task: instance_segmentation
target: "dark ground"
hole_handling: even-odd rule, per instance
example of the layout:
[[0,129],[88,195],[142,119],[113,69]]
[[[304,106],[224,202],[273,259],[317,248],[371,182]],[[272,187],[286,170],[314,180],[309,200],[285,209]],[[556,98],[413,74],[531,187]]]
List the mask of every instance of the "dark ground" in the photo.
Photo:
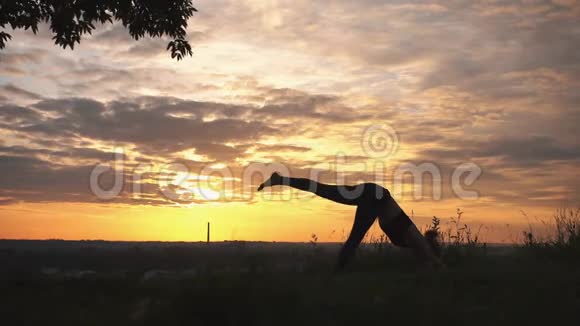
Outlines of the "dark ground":
[[46,241],[18,241],[0,240],[0,314],[4,325],[116,325],[139,324],[164,325],[360,325],[364,324],[417,325],[538,325],[578,324],[580,317],[580,261],[576,256],[540,253],[528,248],[498,247],[447,247],[444,258],[450,268],[442,272],[424,271],[409,253],[382,244],[365,245],[345,273],[334,276],[331,272],[338,245],[328,244],[240,243],[145,243]]

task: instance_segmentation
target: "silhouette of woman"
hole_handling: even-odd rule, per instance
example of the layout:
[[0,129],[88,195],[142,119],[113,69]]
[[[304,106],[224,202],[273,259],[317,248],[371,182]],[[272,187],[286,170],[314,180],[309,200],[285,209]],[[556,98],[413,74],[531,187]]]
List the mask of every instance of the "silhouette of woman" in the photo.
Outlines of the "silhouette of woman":
[[380,226],[395,246],[412,248],[419,257],[432,267],[442,267],[443,265],[439,258],[440,252],[436,232],[426,232],[425,238],[420,232],[415,225],[399,206],[391,196],[388,190],[374,183],[364,183],[356,185],[331,185],[320,183],[310,179],[286,177],[274,172],[271,177],[258,187],[258,191],[270,186],[283,185],[305,191],[311,192],[321,197],[341,204],[357,206],[353,227],[349,236],[340,251],[336,268],[338,270],[342,270],[353,255],[368,230],[378,217]]

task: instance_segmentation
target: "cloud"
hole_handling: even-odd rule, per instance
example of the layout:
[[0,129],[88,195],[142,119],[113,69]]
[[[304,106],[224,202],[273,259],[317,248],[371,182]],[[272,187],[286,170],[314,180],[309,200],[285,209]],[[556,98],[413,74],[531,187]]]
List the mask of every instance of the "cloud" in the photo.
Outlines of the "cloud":
[[[578,109],[580,80],[580,39],[576,28],[580,12],[578,2],[564,0],[511,2],[433,1],[427,3],[400,1],[336,1],[329,3],[307,1],[235,2],[223,0],[204,4],[188,28],[196,54],[179,65],[158,56],[165,51],[164,40],[133,41],[122,25],[101,26],[92,37],[85,39],[76,52],[34,48],[42,37],[20,34],[0,56],[0,70],[6,74],[0,86],[0,132],[3,138],[1,152],[14,169],[20,165],[28,174],[41,177],[70,169],[88,167],[90,163],[106,162],[114,146],[127,147],[131,164],[154,161],[158,164],[180,158],[195,172],[207,164],[226,163],[237,173],[248,160],[283,161],[304,177],[311,166],[331,160],[334,152],[346,152],[353,162],[363,164],[368,157],[360,150],[360,131],[369,125],[389,124],[399,133],[400,151],[388,163],[435,161],[448,176],[456,164],[473,161],[481,165],[485,173],[478,182],[485,197],[511,203],[529,202],[528,198],[568,194],[577,188],[580,113]],[[24,195],[13,193],[11,198],[27,200],[49,196],[33,189],[46,189],[32,182]],[[372,176],[349,169],[350,176],[364,179]],[[150,200],[159,200],[152,191]]]
[[99,162],[108,161],[114,158],[114,152],[106,152],[90,148],[66,148],[63,150],[51,150],[44,148],[32,148],[20,146],[0,146],[0,153],[12,155],[17,155],[17,157],[31,157],[44,156],[59,160],[64,158],[81,159],[87,159]]
[[0,87],[0,104],[3,103],[12,104],[16,103],[21,104],[26,104],[35,102],[44,98],[40,95],[22,88],[21,88],[9,83]]
[[[7,198],[3,203],[8,204],[19,201],[36,202],[81,202],[104,203],[119,203],[153,205],[170,205],[176,203],[158,195],[159,187],[141,186],[141,197],[134,197],[130,192],[133,186],[130,177],[124,181],[124,189],[121,194],[112,200],[101,199],[91,192],[89,186],[89,179],[94,166],[90,165],[84,166],[65,166],[30,157],[0,155],[0,170],[4,171],[0,185],[0,196]],[[113,177],[110,172],[101,178],[101,184],[104,189],[110,189],[113,183]]]
[[274,145],[269,145],[259,144],[255,147],[257,151],[266,152],[307,152],[311,150],[311,148],[301,146],[291,145],[284,145],[280,144]]
[[[259,140],[277,138],[282,135],[278,120],[283,116],[289,119],[303,120],[306,115],[335,124],[337,112],[318,113],[319,105],[335,104],[336,98],[288,91],[279,92],[270,90],[275,93],[299,95],[302,112],[273,113],[269,115],[266,108],[271,108],[292,110],[288,103],[292,99],[279,97],[270,105],[258,106],[184,100],[174,97],[158,97],[152,96],[120,99],[108,102],[85,98],[41,99],[27,106],[4,105],[0,113],[4,122],[0,126],[0,131],[9,132],[9,142],[0,146],[1,163],[0,169],[10,174],[2,179],[2,196],[13,200],[40,201],[95,201],[94,195],[88,192],[88,178],[95,164],[113,161],[112,147],[121,146],[130,150],[130,156],[125,156],[127,164],[181,162],[186,151],[210,161],[189,161],[187,165],[192,173],[197,173],[211,162],[222,162],[235,171],[241,172],[242,166],[235,161],[255,153],[304,153],[312,150],[307,147],[289,144],[264,144]],[[174,204],[175,200],[159,197],[160,185],[153,183],[142,183],[150,189],[146,202],[141,198],[137,201],[128,193],[119,197],[120,202],[155,204]],[[28,140],[25,145],[9,145],[15,137]],[[27,93],[9,85],[3,89]],[[133,186],[129,179],[125,188],[129,189]],[[157,179],[160,175],[153,173],[152,178]]]
[[0,63],[2,63],[2,66],[13,66],[25,64],[37,64],[41,62],[44,57],[46,57],[47,53],[45,50],[36,49],[33,51],[23,51],[21,52],[17,51],[13,51],[7,52],[4,49],[0,54]]
[[531,137],[515,139],[514,138],[506,139],[491,139],[487,142],[474,147],[477,149],[472,152],[472,156],[477,157],[499,156],[518,166],[542,163],[547,164],[553,161],[576,161],[580,160],[580,148],[576,147],[565,147],[559,144],[556,139],[545,136],[531,136]]
[[[77,98],[53,100],[44,100],[32,105],[36,110],[53,113],[53,117],[43,116],[35,121],[29,121],[25,124],[9,127],[9,129],[26,133],[31,133],[47,137],[68,137],[85,138],[109,142],[130,143],[138,147],[140,151],[160,154],[169,154],[192,148],[199,150],[200,154],[212,157],[218,152],[213,150],[220,146],[220,153],[225,153],[229,147],[218,145],[230,142],[246,142],[256,140],[263,135],[277,134],[276,130],[259,121],[249,121],[226,117],[235,115],[232,111],[239,107],[212,103],[175,101],[173,104],[156,102],[165,102],[165,98],[142,98],[132,102],[115,102],[110,105],[89,99]],[[226,116],[213,120],[203,120],[212,114]],[[21,112],[34,112],[29,109],[21,108]],[[178,116],[189,112],[191,116]]]
[[6,125],[7,128],[11,128],[14,126],[11,124],[18,122],[23,125],[29,123],[33,123],[37,121],[42,118],[40,114],[37,111],[29,109],[30,108],[14,105],[7,104],[9,105],[0,105],[0,115],[3,121],[0,123]]

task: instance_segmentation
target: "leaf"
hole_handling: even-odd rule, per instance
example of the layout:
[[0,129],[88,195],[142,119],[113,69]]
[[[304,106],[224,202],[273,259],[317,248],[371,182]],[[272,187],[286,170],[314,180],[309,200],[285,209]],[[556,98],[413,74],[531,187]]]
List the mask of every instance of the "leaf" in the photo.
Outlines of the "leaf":
[[[161,2],[157,1],[99,1],[95,0],[73,1],[46,1],[12,0],[10,6],[2,6],[0,26],[8,25],[15,29],[31,29],[36,34],[38,30],[38,22],[49,22],[55,44],[63,48],[69,47],[73,50],[75,43],[80,43],[83,34],[92,34],[92,30],[96,29],[94,22],[107,22],[120,21],[123,26],[128,29],[133,39],[138,40],[146,36],[157,37],[168,36],[173,39],[167,46],[166,50],[171,52],[171,57],[180,60],[193,53],[191,46],[186,39],[188,20],[197,11],[190,0]],[[6,40],[12,38],[7,34],[0,31],[0,48],[4,47]]]

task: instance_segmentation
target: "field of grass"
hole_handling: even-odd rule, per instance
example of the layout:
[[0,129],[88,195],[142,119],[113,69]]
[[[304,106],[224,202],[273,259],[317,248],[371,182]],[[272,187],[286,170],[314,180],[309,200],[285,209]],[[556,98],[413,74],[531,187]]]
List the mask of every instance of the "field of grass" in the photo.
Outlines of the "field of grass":
[[390,246],[383,237],[364,243],[345,272],[331,273],[340,244],[318,243],[315,234],[309,243],[221,242],[216,243],[69,241],[0,240],[0,317],[10,325],[57,324],[62,325],[356,325],[362,324],[461,325],[561,325],[578,324],[580,317],[580,210],[558,210],[551,225],[552,237],[539,237],[532,228],[524,232],[520,245],[487,245],[480,242],[478,234],[462,221],[460,209],[447,228],[441,229],[439,218],[433,218],[431,229],[437,231],[444,243],[442,257],[448,268],[440,271],[428,270],[408,251]]
[[559,249],[557,255],[545,248],[529,246],[513,247],[459,245],[445,247],[444,258],[450,268],[437,272],[424,270],[410,253],[386,245],[366,244],[346,271],[340,274],[331,273],[338,245],[324,244],[247,243],[241,242],[215,243],[126,243],[47,241],[6,241],[0,241],[0,314],[7,325],[57,324],[64,325],[116,325],[139,324],[162,325],[355,325],[361,324],[460,325],[490,325],[494,324],[537,325],[577,324],[580,319],[580,261],[576,252]]

